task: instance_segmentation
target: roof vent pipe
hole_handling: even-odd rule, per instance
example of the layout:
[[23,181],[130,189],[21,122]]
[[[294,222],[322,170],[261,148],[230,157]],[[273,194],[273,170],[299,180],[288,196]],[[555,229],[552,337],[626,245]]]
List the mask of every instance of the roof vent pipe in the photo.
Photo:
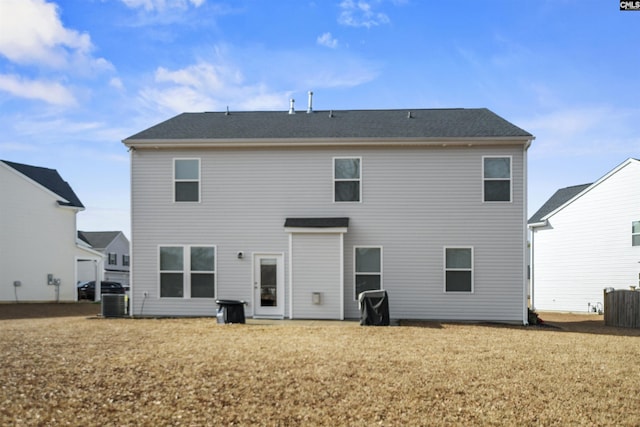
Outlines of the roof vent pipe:
[[295,111],[294,107],[295,99],[290,99],[290,105],[289,114],[291,115],[295,114]]
[[309,114],[313,112],[312,103],[313,96],[313,92],[309,90],[308,95],[308,105],[307,114]]

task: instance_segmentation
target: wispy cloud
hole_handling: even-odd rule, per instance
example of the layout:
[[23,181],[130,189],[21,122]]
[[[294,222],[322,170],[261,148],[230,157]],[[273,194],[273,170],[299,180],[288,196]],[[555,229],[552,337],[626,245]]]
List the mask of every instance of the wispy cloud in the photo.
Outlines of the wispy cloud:
[[121,0],[127,7],[134,8],[140,8],[149,11],[162,11],[175,8],[185,9],[189,7],[200,7],[207,0]]
[[341,11],[338,18],[338,22],[343,25],[354,27],[364,27],[369,28],[389,23],[391,21],[385,13],[374,10],[380,5],[380,1],[368,1],[360,0],[356,1],[352,0],[343,0],[339,5]]
[[61,84],[57,82],[38,80],[31,80],[15,75],[0,75],[0,90],[8,93],[16,97],[43,101],[50,104],[60,106],[71,106],[76,105],[77,101],[72,92]]
[[336,48],[338,45],[338,40],[334,38],[330,32],[327,32],[317,37],[317,44],[323,46],[331,48]]

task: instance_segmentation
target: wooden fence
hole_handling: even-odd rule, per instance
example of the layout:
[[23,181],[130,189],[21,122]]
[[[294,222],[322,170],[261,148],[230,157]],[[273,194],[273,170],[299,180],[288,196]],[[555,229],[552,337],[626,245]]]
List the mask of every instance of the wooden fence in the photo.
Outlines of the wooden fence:
[[640,291],[628,290],[613,290],[609,288],[604,290],[604,317],[605,325],[609,326],[635,328],[640,328]]

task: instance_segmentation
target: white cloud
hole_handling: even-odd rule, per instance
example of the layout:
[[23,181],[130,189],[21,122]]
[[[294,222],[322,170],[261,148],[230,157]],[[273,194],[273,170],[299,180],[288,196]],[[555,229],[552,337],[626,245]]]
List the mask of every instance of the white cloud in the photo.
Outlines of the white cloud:
[[391,21],[385,13],[374,11],[374,4],[378,5],[380,1],[368,1],[360,0],[356,1],[352,0],[343,0],[339,6],[341,10],[338,20],[339,23],[346,26],[371,28],[371,27],[389,23]]
[[89,70],[111,68],[111,64],[101,58],[95,58],[91,57],[92,43],[89,35],[72,29],[65,28],[60,19],[58,8],[54,3],[50,3],[43,0],[1,0],[0,8],[0,54],[15,63],[23,65],[40,65],[57,69],[82,67],[82,70]]
[[331,48],[335,48],[339,45],[337,39],[333,38],[331,33],[330,32],[326,32],[317,38],[317,44],[323,46]]
[[114,77],[109,80],[109,86],[110,86],[118,90],[122,90],[124,89],[124,85],[121,79],[117,77]]
[[127,7],[134,8],[141,8],[147,11],[163,11],[167,9],[176,8],[185,9],[192,6],[197,8],[204,4],[206,0],[121,0]]
[[37,80],[30,80],[14,75],[0,75],[0,90],[10,93],[14,96],[22,98],[40,100],[53,105],[62,106],[72,106],[77,103],[76,99],[69,89],[57,82],[52,82]]

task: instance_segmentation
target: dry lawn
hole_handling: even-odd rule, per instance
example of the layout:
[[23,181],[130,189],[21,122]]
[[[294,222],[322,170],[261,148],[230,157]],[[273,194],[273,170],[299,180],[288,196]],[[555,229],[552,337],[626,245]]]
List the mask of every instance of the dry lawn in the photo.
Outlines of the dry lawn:
[[515,327],[484,325],[426,323],[395,327],[361,327],[355,322],[311,322],[249,323],[245,325],[217,325],[214,319],[96,319],[100,307],[93,304],[61,304],[57,305],[0,305],[0,425],[106,425],[356,425],[640,425],[640,330],[604,328],[601,316],[540,315],[557,327]]

